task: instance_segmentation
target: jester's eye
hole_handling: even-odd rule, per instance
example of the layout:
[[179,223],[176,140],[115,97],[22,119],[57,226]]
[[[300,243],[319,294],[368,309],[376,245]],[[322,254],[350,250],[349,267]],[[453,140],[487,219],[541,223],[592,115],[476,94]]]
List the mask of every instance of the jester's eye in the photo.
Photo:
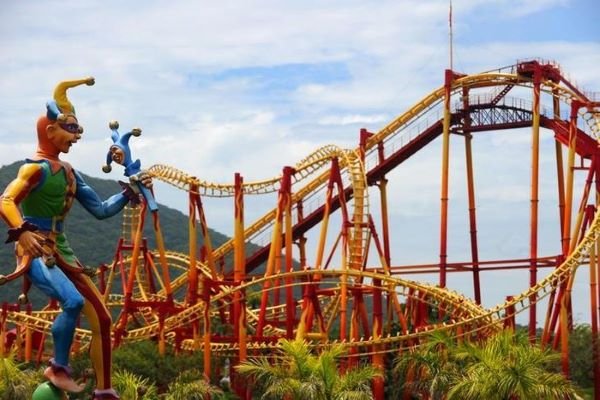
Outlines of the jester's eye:
[[64,130],[70,133],[74,133],[73,134],[77,133],[81,133],[80,130],[80,126],[76,123],[59,123],[58,125]]

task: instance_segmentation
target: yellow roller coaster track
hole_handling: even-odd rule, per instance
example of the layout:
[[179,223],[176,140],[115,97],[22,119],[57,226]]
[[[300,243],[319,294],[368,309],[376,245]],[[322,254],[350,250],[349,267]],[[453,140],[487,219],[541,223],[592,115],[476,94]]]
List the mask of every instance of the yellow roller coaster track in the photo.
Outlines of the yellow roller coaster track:
[[[426,295],[420,299],[433,306],[442,305],[460,317],[417,331],[379,338],[361,338],[361,340],[345,342],[347,346],[362,347],[378,344],[393,344],[415,339],[427,334],[432,330],[450,330],[465,335],[488,329],[497,329],[513,307],[517,314],[531,306],[531,301],[540,301],[571,276],[598,239],[600,232],[600,216],[597,212],[595,217],[583,238],[562,264],[541,281],[513,299],[488,310],[484,309],[467,298],[453,291],[384,274],[360,271],[356,269],[293,272],[280,275],[283,282],[287,276],[297,279],[317,273],[323,276],[323,282],[328,282],[327,278],[336,279],[351,277],[361,281],[377,279],[381,281],[383,290],[401,296],[409,297],[412,289]],[[359,150],[344,150],[334,146],[324,146],[296,164],[295,184],[307,179],[327,165],[333,157],[339,158],[341,168],[353,190],[353,221],[356,225],[353,235],[358,238],[365,234],[360,229],[368,214],[367,186],[365,169],[359,156]],[[404,129],[443,101],[445,92],[443,87],[434,91],[367,140],[366,145],[366,156],[373,154],[379,143],[402,134]],[[187,191],[192,187],[197,187],[201,195],[220,197],[233,196],[233,185],[209,183],[166,165],[156,165],[147,170],[153,177]],[[532,88],[532,80],[513,73],[486,73],[462,77],[452,82],[451,91],[454,95],[464,88],[481,88],[513,85]],[[54,311],[46,311],[27,313],[9,311],[7,321],[36,331],[49,332]],[[201,320],[206,304],[201,302],[165,319],[164,327],[167,332],[196,320]],[[234,291],[246,289],[269,278],[254,279],[235,288],[225,287],[211,298],[210,309],[214,311],[231,301]],[[309,197],[326,184],[330,173],[326,170],[293,193],[294,204]],[[552,81],[542,82],[543,91],[559,98],[569,105],[573,100],[584,101],[575,92]],[[244,184],[244,194],[260,194],[273,192],[279,189],[280,177]],[[249,241],[273,223],[276,210],[271,210],[246,229],[245,234]],[[159,329],[157,322],[128,331],[124,341],[139,340],[156,335]],[[589,129],[597,137],[600,130],[600,112],[585,109],[580,112]],[[169,252],[167,256],[171,263],[179,268],[187,263],[187,255]],[[226,353],[237,350],[237,345],[228,343],[211,343],[213,351]],[[233,251],[233,241],[229,241],[212,252],[216,259]],[[172,282],[173,291],[186,285],[185,273],[181,275]],[[249,349],[268,349],[277,345],[255,342],[247,344]],[[77,329],[77,338],[83,342],[89,341],[90,332],[84,329]],[[209,267],[199,262],[198,267],[203,274],[211,277]],[[120,296],[110,296],[108,304],[120,305]],[[191,340],[183,343],[185,348],[195,348]],[[254,310],[248,310],[249,320],[253,320]],[[158,298],[163,297],[159,291]]]

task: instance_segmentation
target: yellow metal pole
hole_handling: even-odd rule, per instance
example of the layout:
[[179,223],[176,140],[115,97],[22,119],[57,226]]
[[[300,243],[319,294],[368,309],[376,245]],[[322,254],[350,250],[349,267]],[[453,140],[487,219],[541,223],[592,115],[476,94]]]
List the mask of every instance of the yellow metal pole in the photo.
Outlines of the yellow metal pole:
[[155,233],[156,243],[157,248],[159,255],[159,259],[161,266],[162,276],[168,301],[172,301],[172,290],[170,278],[169,273],[169,269],[168,262],[166,258],[166,251],[162,231],[161,229],[158,211],[152,211],[153,221],[153,225]]
[[[243,179],[240,174],[235,173],[235,182],[234,211],[235,215],[234,226],[234,281],[237,286],[245,280],[245,246],[244,223]],[[247,357],[247,349],[245,311],[245,300],[243,294],[237,289],[234,298],[235,323],[236,331],[238,335],[239,353],[239,362],[245,361]]]
[[203,316],[204,327],[203,344],[203,373],[208,382],[210,381],[211,365],[211,333],[210,310],[210,285],[211,279],[202,274],[202,285],[203,299],[205,306]]
[[[598,308],[597,293],[598,289],[597,280],[598,256],[598,248],[600,245],[600,239],[597,239],[595,244],[590,249],[589,259],[590,277],[590,298],[591,312],[592,348],[592,352],[594,391],[594,395],[597,400],[600,396],[600,350],[598,346],[598,339],[597,335],[598,331]],[[598,204],[598,199],[595,203]],[[598,193],[596,197],[598,198]]]
[[445,85],[444,108],[442,142],[441,188],[441,202],[440,241],[440,281],[439,285],[446,288],[447,249],[448,204],[449,182],[449,155],[450,135],[451,113],[450,108],[451,86],[453,78],[453,72],[450,70],[445,70]]
[[[534,73],[533,102],[532,144],[531,151],[531,196],[530,219],[530,287],[536,286],[537,280],[538,237],[539,173],[540,110],[540,97],[541,71],[537,68]],[[531,304],[529,311],[529,338],[532,343],[536,340],[537,311],[536,301],[537,297],[535,293],[532,293],[529,299]]]
[[[555,139],[555,145],[557,180],[560,228],[561,239],[565,229],[564,225],[565,211],[565,186],[564,167],[562,145],[558,139]],[[552,317],[554,313],[555,301],[558,288],[554,285],[548,300],[546,315],[541,341],[541,346],[543,347],[550,342],[552,329],[551,325]],[[553,92],[553,110],[554,120],[558,122],[561,118],[560,113],[560,99],[558,91],[555,89]],[[561,262],[559,258],[557,265]]]
[[[190,193],[189,198],[188,213],[189,211],[188,225],[189,247],[189,267],[188,274],[190,293],[188,293],[188,304],[194,304],[197,298],[198,282],[197,259],[197,249],[196,206],[194,196]],[[190,191],[197,191],[198,189],[196,185],[190,186]]]
[[575,161],[575,151],[577,131],[577,113],[579,108],[579,104],[577,101],[573,101],[571,105],[571,112],[569,132],[569,143],[568,158],[567,175],[565,201],[564,220],[564,225],[562,239],[562,250],[563,258],[567,256],[569,251],[570,243],[572,208]]
[[568,301],[569,297],[568,292],[562,297],[560,315],[560,328],[561,350],[561,362],[563,375],[568,378],[570,376],[569,369],[569,346],[568,311]]
[[389,225],[387,193],[387,184],[388,180],[385,178],[381,178],[378,186],[380,190],[381,206],[382,233],[383,237],[383,244],[385,260],[387,265],[389,266],[391,262],[390,246],[389,235]]

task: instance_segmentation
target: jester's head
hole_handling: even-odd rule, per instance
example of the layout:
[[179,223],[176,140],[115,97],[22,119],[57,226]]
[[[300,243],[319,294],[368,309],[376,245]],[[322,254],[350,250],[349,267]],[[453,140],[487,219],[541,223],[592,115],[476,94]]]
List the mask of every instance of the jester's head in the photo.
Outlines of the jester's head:
[[39,118],[37,124],[37,130],[39,146],[40,150],[51,155],[60,152],[67,152],[71,144],[75,143],[82,133],[83,129],[78,123],[75,113],[74,107],[67,97],[67,89],[84,84],[89,86],[95,83],[94,78],[90,77],[84,79],[59,82],[54,91],[53,99],[46,104],[46,114]]
[[133,161],[129,144],[129,139],[133,136],[140,136],[142,131],[138,128],[135,128],[128,132],[122,135],[118,131],[119,125],[117,121],[112,121],[109,125],[112,132],[111,137],[113,144],[109,149],[106,158],[106,165],[101,168],[105,173],[109,173],[112,169],[111,165],[112,161],[125,167],[125,174],[128,176],[139,172],[140,164],[140,160]]

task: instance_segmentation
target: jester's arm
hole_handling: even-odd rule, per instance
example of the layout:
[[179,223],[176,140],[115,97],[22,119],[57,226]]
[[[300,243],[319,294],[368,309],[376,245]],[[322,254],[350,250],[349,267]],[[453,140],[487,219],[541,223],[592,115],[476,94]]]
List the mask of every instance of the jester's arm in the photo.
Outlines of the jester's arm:
[[98,219],[104,219],[113,216],[123,209],[130,199],[127,194],[127,190],[116,194],[104,201],[102,201],[96,192],[89,186],[85,182],[81,176],[77,171],[74,171],[76,179],[77,188],[76,189],[76,198],[88,212]]
[[23,232],[34,230],[33,226],[26,222],[24,220],[18,206],[22,199],[43,179],[43,171],[41,165],[34,163],[27,163],[21,167],[16,178],[7,186],[4,192],[0,197],[0,216],[9,227],[9,241],[17,240]]

